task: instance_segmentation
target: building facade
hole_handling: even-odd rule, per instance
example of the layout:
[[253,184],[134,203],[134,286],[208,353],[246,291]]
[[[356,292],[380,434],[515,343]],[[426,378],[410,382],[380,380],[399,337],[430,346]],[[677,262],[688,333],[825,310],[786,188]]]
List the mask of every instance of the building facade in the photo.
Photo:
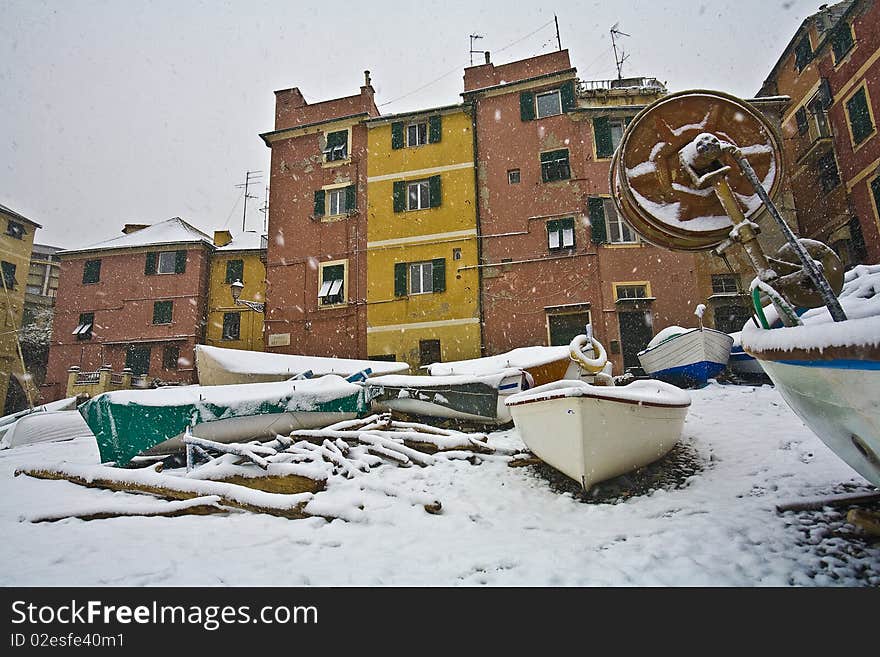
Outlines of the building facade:
[[0,301],[0,328],[0,409],[0,415],[6,415],[8,393],[18,387],[32,403],[37,402],[35,391],[25,365],[19,343],[19,338],[24,310],[26,290],[35,232],[41,226],[8,207],[0,205],[0,282],[2,286]]
[[265,348],[270,352],[357,358],[367,357],[366,268],[367,118],[378,116],[368,71],[364,82],[358,95],[309,104],[297,87],[276,92],[275,129],[260,136],[271,151],[271,164],[266,279]]
[[152,225],[126,225],[122,236],[87,247],[59,252],[61,267],[46,382],[50,398],[57,399],[65,393],[70,367],[77,367],[84,372],[96,372],[107,365],[116,373],[128,368],[136,375],[144,375],[163,383],[195,384],[194,345],[203,342],[205,335],[209,272],[212,243],[209,237],[178,217]]
[[233,238],[229,230],[214,231],[214,248],[211,258],[208,292],[208,311],[205,344],[226,348],[264,351],[264,333],[263,312],[234,302],[230,286],[237,281],[242,284],[241,299],[261,303],[265,302],[266,273],[264,261],[265,253],[265,236],[255,232],[245,232]]
[[367,350],[369,358],[385,358],[408,362],[413,371],[432,362],[469,359],[480,356],[481,333],[480,328],[478,257],[474,178],[472,117],[470,105],[460,105],[369,119],[368,125],[367,262]]

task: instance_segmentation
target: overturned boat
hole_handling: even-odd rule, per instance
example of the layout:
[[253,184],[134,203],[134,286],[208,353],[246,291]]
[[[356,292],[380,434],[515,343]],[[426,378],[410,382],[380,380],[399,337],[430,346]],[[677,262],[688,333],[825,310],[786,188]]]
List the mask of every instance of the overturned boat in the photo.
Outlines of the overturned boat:
[[355,418],[367,409],[362,386],[332,374],[318,378],[254,384],[173,387],[145,390],[125,390],[103,393],[84,403],[78,410],[96,438],[102,462],[111,461],[122,467],[128,465],[137,457],[152,457],[177,453],[184,449],[183,435],[189,427],[193,436],[219,442],[238,442],[289,434],[292,430],[322,427],[340,421]]
[[482,375],[493,374],[511,368],[519,369],[528,373],[535,385],[540,385],[565,378],[570,374],[572,366],[569,346],[534,346],[517,348],[504,353],[480,358],[458,361],[437,363],[427,366],[427,370],[431,376],[468,375]]
[[673,325],[660,331],[637,356],[645,372],[654,378],[683,387],[704,387],[709,379],[718,375],[727,366],[734,340],[728,334],[712,329],[703,327],[687,329]]

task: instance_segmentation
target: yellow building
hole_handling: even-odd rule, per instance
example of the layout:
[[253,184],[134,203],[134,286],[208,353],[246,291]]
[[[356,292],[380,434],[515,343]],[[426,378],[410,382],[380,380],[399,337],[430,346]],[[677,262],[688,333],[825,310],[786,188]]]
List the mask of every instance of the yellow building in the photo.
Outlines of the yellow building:
[[4,206],[0,205],[0,283],[3,287],[0,291],[0,356],[0,416],[5,414],[7,394],[13,377],[18,377],[19,382],[23,383],[31,393],[31,402],[37,401],[33,396],[33,387],[26,378],[21,378],[24,373],[18,338],[18,332],[21,326],[26,287],[32,251],[35,230],[41,226]]
[[[214,251],[211,256],[210,275],[208,297],[208,312],[205,344],[219,347],[259,351],[264,351],[263,328],[264,313],[246,305],[242,301],[265,303],[266,271],[263,257],[266,248],[261,235],[254,232],[244,232],[233,239],[230,232],[224,230],[214,232]],[[243,284],[238,304],[233,299],[230,285],[238,280]]]
[[367,346],[369,359],[390,358],[408,362],[413,371],[430,363],[480,357],[481,342],[478,259],[472,119],[469,105],[457,105],[369,119],[368,124]]

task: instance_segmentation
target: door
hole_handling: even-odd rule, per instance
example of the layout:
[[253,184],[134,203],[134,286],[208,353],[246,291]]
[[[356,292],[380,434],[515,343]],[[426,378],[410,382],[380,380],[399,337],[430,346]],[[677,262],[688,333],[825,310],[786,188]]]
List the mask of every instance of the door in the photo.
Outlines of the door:
[[641,367],[637,354],[645,348],[653,336],[652,317],[650,311],[618,312],[619,327],[624,370]]

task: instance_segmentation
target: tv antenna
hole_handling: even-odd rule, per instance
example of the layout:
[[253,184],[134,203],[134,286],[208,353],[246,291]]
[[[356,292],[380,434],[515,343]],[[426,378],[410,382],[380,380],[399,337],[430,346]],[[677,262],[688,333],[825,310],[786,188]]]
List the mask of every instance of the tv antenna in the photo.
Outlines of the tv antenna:
[[247,202],[248,198],[255,199],[259,197],[247,194],[249,186],[259,180],[262,176],[262,171],[246,171],[246,180],[244,184],[236,185],[237,188],[244,187],[244,206],[243,213],[242,232],[245,232],[246,218]]
[[621,48],[620,54],[618,57],[618,52],[616,46],[615,35],[628,37],[631,36],[617,29],[619,24],[620,23],[615,23],[610,29],[613,51],[614,49],[615,60],[618,76],[618,80],[622,80],[622,64],[628,57]]
[[268,219],[269,197],[269,186],[265,186],[265,192],[263,205],[258,209],[264,215],[263,228],[264,232],[267,231]]
[[482,39],[484,35],[474,34],[469,35],[470,41],[470,65],[473,66],[473,54],[478,53],[484,54],[487,51],[477,50],[473,50],[474,41],[478,39]]

